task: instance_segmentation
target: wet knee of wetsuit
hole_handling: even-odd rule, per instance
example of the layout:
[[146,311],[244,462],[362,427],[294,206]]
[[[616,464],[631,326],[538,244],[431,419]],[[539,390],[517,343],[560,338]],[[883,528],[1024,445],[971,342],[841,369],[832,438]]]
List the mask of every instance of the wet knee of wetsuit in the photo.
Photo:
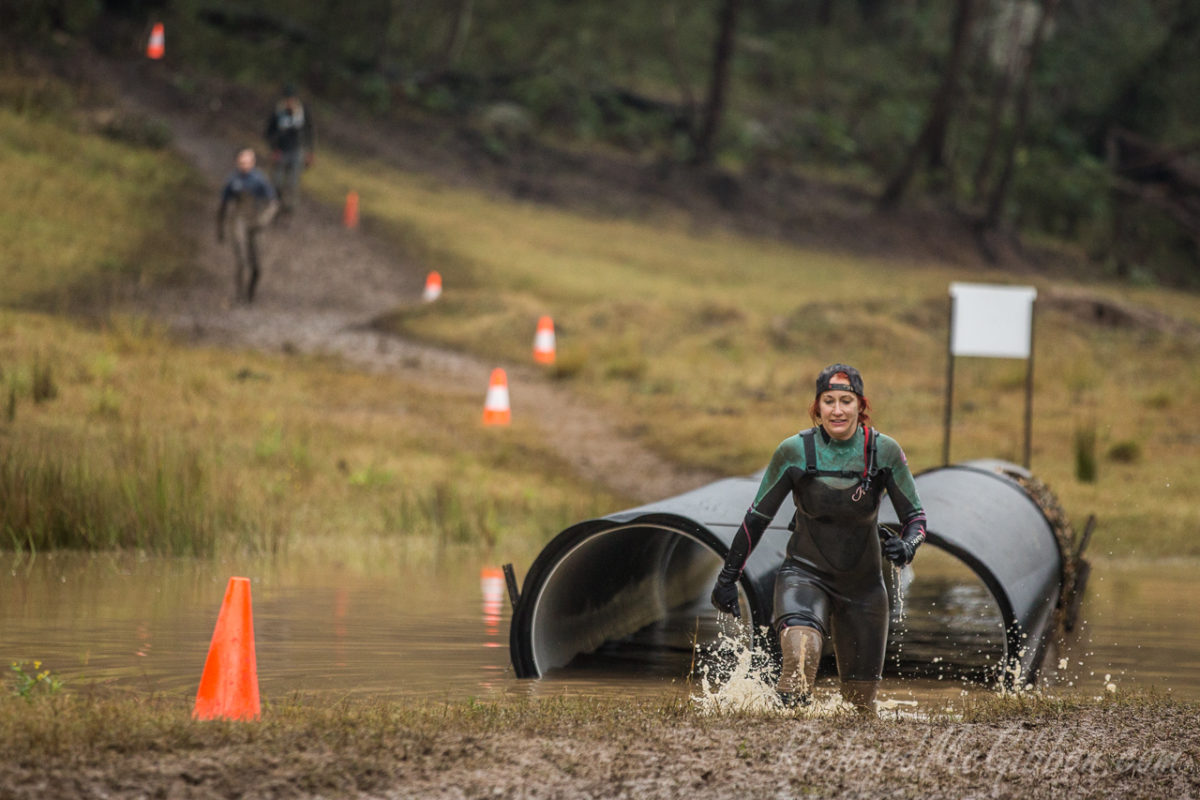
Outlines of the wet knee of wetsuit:
[[881,580],[877,589],[863,593],[839,605],[834,614],[832,622],[833,632],[832,638],[840,676],[843,681],[868,681],[881,679],[885,657],[890,611],[886,590]]

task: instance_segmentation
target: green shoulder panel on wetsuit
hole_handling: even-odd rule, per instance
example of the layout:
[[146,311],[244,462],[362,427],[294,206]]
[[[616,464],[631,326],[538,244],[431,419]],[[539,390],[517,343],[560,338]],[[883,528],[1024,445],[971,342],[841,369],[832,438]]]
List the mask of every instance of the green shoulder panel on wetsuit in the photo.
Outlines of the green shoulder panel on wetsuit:
[[[778,510],[783,501],[793,490],[807,469],[803,437],[801,432],[786,439],[778,446],[764,474],[750,511],[770,521]],[[818,429],[814,436],[818,468],[822,470],[843,470],[859,473],[864,469],[863,455],[864,435],[861,426],[850,439],[843,441],[828,439]],[[832,478],[825,476],[821,480],[849,482],[853,486],[853,478]]]
[[[750,510],[756,515],[770,520],[807,468],[802,434],[796,434],[782,441],[775,451],[762,479]],[[924,513],[907,460],[898,442],[888,435],[875,431],[877,468],[884,475],[893,504],[902,522]],[[859,473],[863,468],[864,433],[861,426],[849,440],[843,441],[828,439],[818,429],[815,439],[818,466],[822,470],[842,470]],[[834,482],[853,480],[844,478],[822,478]]]
[[914,480],[905,455],[899,443],[888,435],[877,432],[877,464],[881,471],[887,470],[887,484],[888,494],[899,517],[903,523],[924,512],[916,489]]
[[773,518],[783,500],[791,490],[792,486],[789,470],[805,470],[806,462],[802,437],[798,433],[782,441],[776,449],[764,473],[750,511],[769,519]]

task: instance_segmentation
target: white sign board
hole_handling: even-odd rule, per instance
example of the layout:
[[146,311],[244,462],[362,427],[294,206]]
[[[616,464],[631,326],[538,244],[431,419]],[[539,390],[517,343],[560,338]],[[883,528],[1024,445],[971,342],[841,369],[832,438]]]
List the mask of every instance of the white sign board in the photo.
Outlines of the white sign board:
[[1029,358],[1031,353],[1033,302],[1037,294],[1036,288],[962,283],[951,283],[950,292],[954,305],[950,355],[1007,358]]

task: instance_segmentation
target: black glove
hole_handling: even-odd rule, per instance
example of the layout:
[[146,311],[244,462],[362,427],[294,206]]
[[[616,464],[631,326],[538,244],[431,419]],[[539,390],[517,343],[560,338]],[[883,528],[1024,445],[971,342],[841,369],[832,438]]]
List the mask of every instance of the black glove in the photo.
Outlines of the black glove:
[[728,567],[724,567],[719,575],[711,595],[711,602],[716,609],[740,618],[739,594],[737,585],[738,573]]
[[923,532],[909,533],[902,537],[895,536],[887,538],[882,544],[883,555],[891,562],[897,566],[903,566],[912,562],[916,549],[924,539]]

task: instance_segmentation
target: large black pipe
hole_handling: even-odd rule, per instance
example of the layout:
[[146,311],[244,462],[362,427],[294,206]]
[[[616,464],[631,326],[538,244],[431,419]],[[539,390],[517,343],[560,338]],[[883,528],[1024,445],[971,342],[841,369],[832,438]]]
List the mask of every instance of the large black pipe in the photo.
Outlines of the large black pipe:
[[[518,677],[534,677],[568,666],[579,657],[611,643],[624,641],[679,614],[695,620],[697,634],[701,622],[714,617],[707,605],[708,593],[762,474],[722,480],[681,495],[573,525],[549,542],[528,570],[514,613],[510,633],[510,655]],[[1000,617],[1004,678],[1032,681],[1043,657],[1062,590],[1064,557],[1052,526],[1037,503],[1013,476],[1028,475],[1020,466],[990,460],[943,467],[917,475],[916,483],[929,520],[928,545],[948,552],[969,567],[993,598]],[[742,580],[743,614],[749,616],[760,645],[771,645],[769,628],[776,571],[783,557],[794,505],[785,502],[745,566]],[[895,511],[885,497],[879,523],[897,526]]]

